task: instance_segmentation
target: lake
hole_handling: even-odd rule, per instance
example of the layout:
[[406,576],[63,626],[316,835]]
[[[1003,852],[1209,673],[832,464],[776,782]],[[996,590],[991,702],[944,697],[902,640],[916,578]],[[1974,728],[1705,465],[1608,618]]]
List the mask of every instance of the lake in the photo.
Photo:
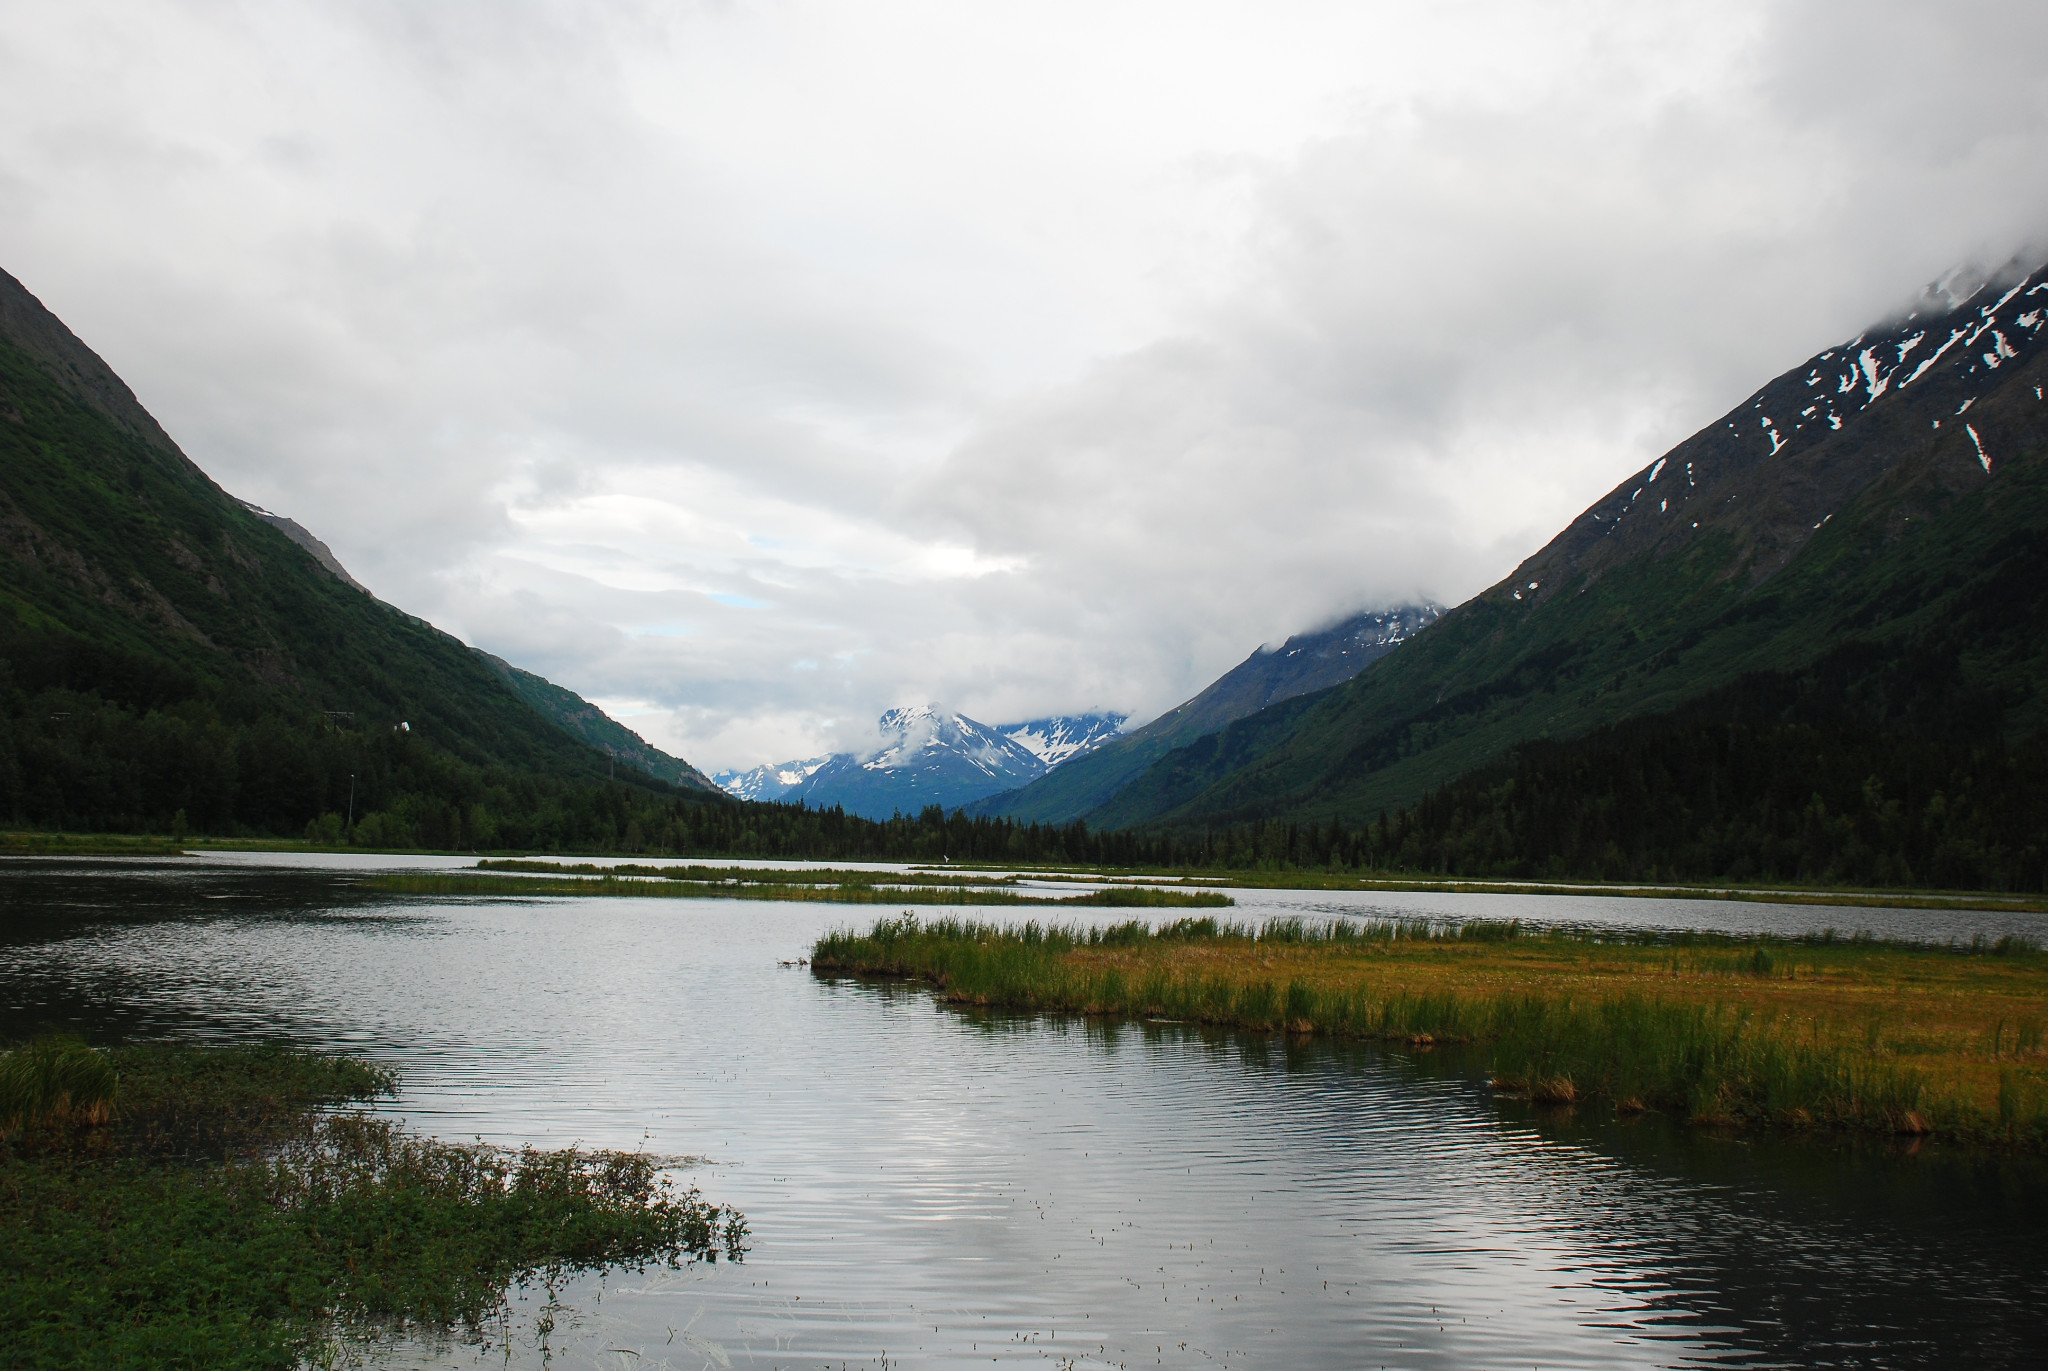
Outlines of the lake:
[[[397,1066],[404,1085],[385,1110],[448,1139],[633,1148],[692,1158],[685,1179],[745,1212],[755,1236],[744,1264],[583,1278],[556,1292],[524,1291],[493,1347],[389,1345],[370,1358],[394,1366],[907,1367],[1029,1362],[1061,1367],[1311,1367],[2032,1366],[2048,1343],[2048,1169],[2042,1161],[1888,1143],[1722,1137],[1592,1109],[1545,1115],[1489,1095],[1480,1064],[1452,1052],[1412,1052],[1138,1025],[986,1015],[945,1008],[922,990],[826,980],[791,966],[822,930],[888,912],[870,907],[672,899],[442,900],[372,896],[351,884],[366,869],[468,866],[468,860],[222,855],[181,860],[1,861],[0,1034],[64,1025],[113,1037],[284,1038]],[[2006,911],[1899,911],[1592,897],[1238,891],[1238,918],[1290,914],[1509,918],[1582,925],[1869,930],[1938,939],[2042,933],[2043,917]]]

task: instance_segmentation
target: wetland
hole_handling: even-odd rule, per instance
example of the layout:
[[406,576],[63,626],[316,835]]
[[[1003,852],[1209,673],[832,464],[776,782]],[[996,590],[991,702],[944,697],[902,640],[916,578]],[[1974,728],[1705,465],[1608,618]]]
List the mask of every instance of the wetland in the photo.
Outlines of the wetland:
[[[871,981],[788,965],[879,912],[826,903],[632,895],[411,894],[376,887],[380,876],[474,873],[473,859],[216,856],[0,863],[9,920],[0,947],[0,1035],[77,1032],[98,1046],[278,1044],[360,1060],[398,1083],[359,1108],[410,1135],[508,1150],[609,1149],[669,1159],[674,1183],[746,1215],[746,1261],[573,1271],[507,1292],[502,1318],[480,1343],[455,1320],[411,1326],[349,1354],[391,1366],[961,1366],[993,1360],[1076,1366],[2026,1366],[2041,1339],[2048,1176],[2028,1149],[1857,1129],[1699,1128],[1675,1109],[1623,1114],[1600,1100],[1560,1109],[1496,1091],[1483,1043],[1438,1045],[950,1002],[925,981]],[[1240,890],[1216,918],[1262,929],[1274,919],[1523,923],[1517,940],[1443,939],[1445,989],[1473,987],[1480,963],[1511,952],[1563,994],[1579,955],[1686,962],[1676,980],[1743,994],[1853,986],[1863,957],[1910,956],[1878,944],[1807,947],[1827,927],[1983,949],[1941,953],[1945,974],[2007,976],[2027,958],[1990,955],[1999,939],[2037,936],[2026,911],[1905,911],[1504,895]],[[2025,1066],[2017,1013],[1997,1035],[1958,1020],[1967,1051]],[[1769,977],[1728,964],[1759,925],[1781,938]],[[992,916],[1114,928],[1134,913],[1082,908]],[[1339,950],[1302,940],[1286,956],[1328,959],[1278,983],[1337,974]],[[1589,949],[1550,930],[1613,932]],[[1628,941],[1691,931],[1694,946]],[[1027,879],[1025,893],[1074,893]]]

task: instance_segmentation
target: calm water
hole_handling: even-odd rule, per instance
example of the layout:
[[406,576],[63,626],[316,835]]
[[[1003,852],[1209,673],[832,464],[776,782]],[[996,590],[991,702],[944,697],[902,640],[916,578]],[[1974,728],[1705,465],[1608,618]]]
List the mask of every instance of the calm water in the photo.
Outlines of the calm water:
[[[99,1036],[278,1037],[354,1051],[399,1066],[406,1082],[391,1110],[444,1137],[622,1147],[698,1157],[688,1180],[747,1213],[756,1238],[745,1264],[581,1280],[560,1293],[546,1364],[568,1367],[946,1366],[1019,1361],[1077,1367],[2033,1366],[2048,1343],[2048,1174],[2039,1163],[1887,1146],[1732,1141],[1597,1116],[1538,1117],[1491,1099],[1459,1059],[1186,1031],[960,1014],[915,991],[868,988],[785,967],[827,926],[868,920],[874,909],[716,901],[391,901],[351,889],[351,871],[432,860],[263,858],[172,862],[0,863],[0,1035],[67,1023]],[[2039,916],[1532,897],[1240,894],[1240,914],[1345,912],[1681,926],[1867,929],[1941,939],[2041,930]],[[390,1349],[398,1365],[542,1365],[530,1292],[503,1346]]]

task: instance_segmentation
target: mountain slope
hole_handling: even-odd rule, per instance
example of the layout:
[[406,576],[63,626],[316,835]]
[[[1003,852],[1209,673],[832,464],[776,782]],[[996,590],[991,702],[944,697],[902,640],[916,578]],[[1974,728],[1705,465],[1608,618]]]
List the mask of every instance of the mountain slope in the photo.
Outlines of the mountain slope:
[[[1529,739],[1575,737],[1624,719],[1670,709],[1759,672],[1795,671],[1845,643],[1902,641],[1952,610],[1958,595],[2043,531],[2027,501],[2003,496],[2037,460],[2048,425],[2048,350],[2041,347],[2048,282],[2011,270],[1961,298],[1933,291],[1909,317],[1811,358],[1616,488],[1504,581],[1459,607],[1396,654],[1278,728],[1250,719],[1165,757],[1088,818],[1093,825],[1205,825],[1258,816],[1358,823],[1384,809],[1398,809]],[[2043,719],[2038,647],[2001,638],[1968,671],[2006,683],[2005,727],[2036,730]]]
[[717,774],[716,785],[740,799],[801,801],[814,809],[841,807],[863,817],[885,819],[896,813],[915,815],[934,803],[948,810],[961,808],[996,792],[1011,790],[1089,753],[1116,735],[1127,716],[1112,713],[1054,716],[991,727],[933,704],[922,708],[891,710],[879,719],[883,745],[866,754],[841,753]]
[[1292,636],[1279,649],[1260,648],[1197,695],[1138,730],[1106,742],[1088,754],[1014,792],[997,795],[970,806],[970,813],[1046,823],[1068,823],[1104,805],[1122,788],[1175,749],[1269,707],[1339,685],[1410,638],[1442,614],[1436,606],[1408,606],[1384,612],[1364,611],[1326,629]]
[[474,649],[479,657],[498,673],[521,699],[564,732],[598,752],[644,774],[683,789],[720,793],[719,788],[688,762],[664,753],[575,693],[533,673],[522,670],[490,654]]
[[885,819],[896,813],[914,814],[933,804],[949,810],[994,791],[1008,788],[1043,772],[1043,763],[1027,748],[985,725],[934,704],[889,711],[880,718],[884,746],[867,756],[836,755],[787,797],[817,808],[839,807],[862,817]]
[[227,495],[178,449],[113,372],[13,278],[0,272],[0,701],[0,815],[42,826],[164,828],[179,811],[199,829],[294,832],[326,812],[353,811],[409,803],[406,831],[449,833],[458,816],[484,801],[484,773],[494,768],[564,782],[603,777],[606,762],[537,713],[458,640],[365,594],[272,521]]

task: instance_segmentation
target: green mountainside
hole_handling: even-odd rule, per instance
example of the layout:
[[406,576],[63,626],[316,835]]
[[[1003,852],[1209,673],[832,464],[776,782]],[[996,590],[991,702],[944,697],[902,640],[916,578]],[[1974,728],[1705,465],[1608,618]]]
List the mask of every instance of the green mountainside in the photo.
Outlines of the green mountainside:
[[[1549,758],[1569,770],[1555,744],[1722,696],[1722,709],[1773,695],[1759,683],[1776,676],[1781,703],[1822,680],[1860,701],[1860,726],[1887,737],[1930,737],[1924,683],[1937,676],[1988,766],[2002,766],[2048,723],[2048,637],[2040,633],[2040,595],[2016,569],[2034,564],[2048,540],[2048,512],[2039,495],[2048,448],[2048,350],[2040,346],[2048,284],[2011,270],[1961,301],[1930,299],[1911,315],[1797,367],[1612,491],[1502,583],[1480,594],[1348,683],[1272,719],[1268,710],[1168,753],[1086,817],[1094,827],[1209,827],[1253,820],[1364,826],[1384,811],[1404,811],[1463,776],[1478,786],[1512,749],[1550,739]],[[1502,866],[1513,859],[1503,838],[1491,849]],[[1919,663],[1906,677],[1884,664]]]
[[[467,845],[516,832],[537,838],[618,827],[614,801],[597,799],[611,763],[513,690],[502,675],[456,639],[365,594],[270,517],[228,496],[179,450],[112,371],[10,276],[0,273],[0,819],[40,827],[292,834],[369,815],[377,842]],[[669,785],[635,772],[621,778],[663,795]]]
[[521,699],[555,725],[593,749],[629,767],[682,789],[700,791],[723,796],[723,792],[693,766],[656,748],[575,693],[476,648],[477,655],[504,679]]
[[1293,635],[1277,648],[1261,647],[1194,697],[1138,729],[1108,741],[1060,765],[1024,787],[992,796],[967,807],[968,814],[1007,817],[1024,822],[1061,824],[1073,822],[1107,802],[1129,782],[1171,751],[1263,710],[1324,691],[1347,680],[1399,646],[1441,615],[1439,607],[1409,605],[1386,611],[1363,611],[1324,629]]

